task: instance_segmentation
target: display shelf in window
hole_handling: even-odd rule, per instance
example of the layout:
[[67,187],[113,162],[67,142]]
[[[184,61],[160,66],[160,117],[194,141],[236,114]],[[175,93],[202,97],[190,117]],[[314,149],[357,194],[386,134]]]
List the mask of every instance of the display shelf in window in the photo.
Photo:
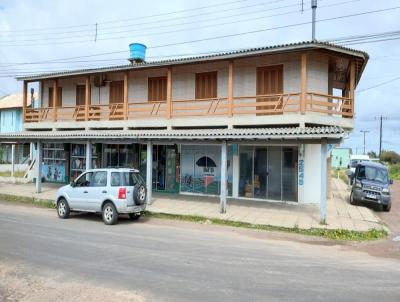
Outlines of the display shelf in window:
[[42,177],[45,179],[43,180],[48,182],[63,183],[68,182],[67,164],[68,162],[64,144],[52,143],[43,144],[42,161]]

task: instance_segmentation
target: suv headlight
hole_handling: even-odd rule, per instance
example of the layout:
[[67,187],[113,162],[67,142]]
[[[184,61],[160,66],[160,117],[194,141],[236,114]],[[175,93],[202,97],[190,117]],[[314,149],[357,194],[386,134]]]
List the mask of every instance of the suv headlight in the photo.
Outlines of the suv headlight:
[[354,187],[360,189],[362,188],[362,186],[361,182],[360,182],[356,180],[354,184]]
[[382,191],[383,194],[388,195],[390,194],[390,192],[389,188],[383,188]]

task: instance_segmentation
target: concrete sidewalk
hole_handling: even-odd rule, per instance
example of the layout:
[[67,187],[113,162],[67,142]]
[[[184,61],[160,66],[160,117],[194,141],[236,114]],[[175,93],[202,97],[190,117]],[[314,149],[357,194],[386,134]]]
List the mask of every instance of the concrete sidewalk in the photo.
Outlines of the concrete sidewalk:
[[[157,193],[153,194],[153,204],[147,207],[150,212],[184,215],[194,215],[211,218],[216,218],[257,224],[291,228],[296,227],[303,229],[317,228],[340,229],[360,231],[366,231],[370,229],[382,229],[383,225],[375,213],[371,210],[365,207],[353,206],[348,203],[348,193],[346,185],[340,179],[332,179],[331,190],[331,197],[328,201],[327,211],[327,225],[321,225],[319,222],[319,209],[318,205],[303,205],[283,203],[248,201],[250,200],[236,200],[228,199],[227,204],[227,213],[223,214],[219,214],[219,199],[215,198],[200,196],[193,196]],[[13,185],[0,183],[0,193],[5,194],[53,200],[58,186],[53,184],[43,184],[42,193],[38,194],[34,193],[35,188],[34,184],[17,184]]]

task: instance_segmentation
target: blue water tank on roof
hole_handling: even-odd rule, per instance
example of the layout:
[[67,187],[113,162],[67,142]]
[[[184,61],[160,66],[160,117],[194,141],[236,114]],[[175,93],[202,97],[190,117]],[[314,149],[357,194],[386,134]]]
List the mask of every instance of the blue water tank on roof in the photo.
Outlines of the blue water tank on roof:
[[146,45],[139,43],[131,43],[129,46],[130,52],[130,56],[129,61],[137,63],[144,62],[145,60],[146,49],[147,49]]

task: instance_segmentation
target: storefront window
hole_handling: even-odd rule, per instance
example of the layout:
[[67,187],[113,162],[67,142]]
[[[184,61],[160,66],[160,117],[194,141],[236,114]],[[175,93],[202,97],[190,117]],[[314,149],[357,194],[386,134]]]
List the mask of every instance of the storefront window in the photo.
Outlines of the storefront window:
[[297,147],[267,146],[241,146],[239,158],[240,163],[239,180],[239,196],[251,198],[276,200],[297,201]]
[[56,143],[43,143],[42,160],[43,160],[42,167],[42,176],[46,182],[52,182],[63,183],[68,182],[68,159],[68,151],[64,149],[66,149],[64,144]]
[[[221,164],[221,147],[214,145],[203,146],[195,145],[183,145],[181,153],[181,192],[195,193],[199,194],[220,195],[220,186],[221,180],[220,176]],[[232,178],[232,153],[231,150],[228,154],[228,183]]]
[[104,166],[109,168],[114,167],[129,167],[134,168],[134,160],[133,162],[134,156],[133,145],[131,144],[126,145],[118,144],[105,144],[104,147]]

